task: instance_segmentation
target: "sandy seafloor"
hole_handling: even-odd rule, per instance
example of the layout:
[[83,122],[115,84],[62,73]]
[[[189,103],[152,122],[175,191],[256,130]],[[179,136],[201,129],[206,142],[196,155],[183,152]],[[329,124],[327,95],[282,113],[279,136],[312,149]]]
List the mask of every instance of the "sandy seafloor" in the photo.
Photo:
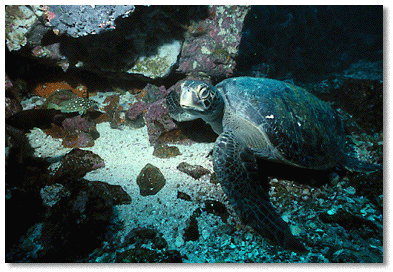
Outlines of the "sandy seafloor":
[[[244,235],[233,237],[227,234],[225,224],[219,216],[204,211],[197,218],[200,236],[197,241],[184,241],[183,234],[189,219],[195,210],[202,207],[205,200],[216,200],[226,205],[230,214],[228,222],[238,225],[239,221],[229,204],[220,184],[212,184],[208,173],[197,180],[177,169],[179,163],[186,162],[192,165],[200,165],[212,172],[212,158],[208,155],[215,143],[197,143],[190,145],[174,145],[179,148],[181,155],[171,158],[164,159],[153,156],[154,147],[150,146],[146,126],[136,129],[125,127],[121,129],[111,129],[110,124],[106,122],[97,125],[97,129],[100,134],[93,147],[83,149],[90,150],[104,159],[105,167],[87,173],[84,179],[103,181],[113,185],[120,185],[132,198],[131,204],[114,206],[118,215],[124,226],[119,235],[124,238],[132,229],[140,227],[148,227],[156,229],[163,234],[163,238],[168,242],[168,249],[175,249],[188,258],[184,262],[200,263],[209,262],[241,262],[247,259],[253,259],[266,253],[264,248],[266,244],[261,236],[240,230]],[[35,128],[28,135],[31,144],[35,151],[35,156],[44,157],[55,162],[50,166],[55,169],[59,164],[58,160],[72,149],[62,147],[60,139],[55,139],[47,135],[40,128]],[[148,163],[159,168],[166,180],[166,184],[156,195],[146,196],[141,196],[136,180],[141,170]],[[188,194],[193,201],[186,201],[177,197],[178,191]]]
[[[111,129],[109,121],[95,125],[101,137],[97,138],[93,147],[83,149],[92,151],[104,160],[105,167],[86,173],[85,179],[105,182],[114,185],[120,185],[132,199],[129,205],[115,205],[115,215],[122,226],[115,238],[118,244],[122,242],[129,232],[136,228],[146,228],[155,229],[162,234],[168,245],[167,249],[180,251],[183,262],[197,263],[226,262],[291,262],[322,263],[331,261],[327,253],[339,256],[347,253],[340,248],[345,247],[357,251],[363,256],[371,249],[383,251],[379,241],[367,241],[356,243],[341,236],[330,226],[324,226],[317,222],[313,222],[318,212],[312,208],[304,206],[304,201],[288,204],[281,203],[273,196],[282,208],[278,209],[284,220],[288,222],[295,236],[302,235],[306,232],[310,239],[315,236],[316,241],[323,241],[324,246],[318,248],[305,244],[309,251],[305,254],[299,254],[281,249],[266,242],[263,237],[241,223],[228,201],[219,183],[211,183],[209,174],[196,179],[178,170],[177,166],[183,161],[191,165],[200,165],[213,173],[211,152],[215,143],[195,143],[191,145],[177,144],[169,144],[179,148],[181,155],[170,158],[160,158],[153,156],[154,147],[150,145],[146,126],[137,129],[126,126],[116,129]],[[36,156],[45,158],[52,163],[50,167],[54,172],[60,164],[60,159],[72,149],[62,147],[62,139],[54,139],[38,128],[34,128],[27,135]],[[344,205],[353,207],[357,214],[369,209],[371,213],[364,212],[371,220],[380,222],[381,218],[367,199],[354,195],[354,188],[345,186],[339,186],[316,189],[325,191],[323,195],[334,198],[338,195]],[[157,194],[149,196],[141,196],[136,180],[143,167],[149,163],[158,167],[166,179],[166,184]],[[205,200],[215,200],[225,205],[230,214],[225,223],[221,217],[203,210]],[[199,237],[196,241],[184,241],[184,231],[190,224],[190,217],[198,210],[202,210],[196,218],[198,227]],[[88,261],[103,262],[109,259],[106,252],[113,250],[108,243]],[[328,212],[342,206],[332,201],[317,198],[318,207]],[[179,191],[191,196],[191,202],[177,197]],[[152,244],[147,243],[141,246],[157,251]],[[314,189],[308,186],[299,189],[304,192]],[[292,183],[283,184],[297,190]],[[115,248],[116,252],[122,251],[128,248]],[[307,227],[303,226],[306,221]],[[298,218],[300,213],[302,218]]]

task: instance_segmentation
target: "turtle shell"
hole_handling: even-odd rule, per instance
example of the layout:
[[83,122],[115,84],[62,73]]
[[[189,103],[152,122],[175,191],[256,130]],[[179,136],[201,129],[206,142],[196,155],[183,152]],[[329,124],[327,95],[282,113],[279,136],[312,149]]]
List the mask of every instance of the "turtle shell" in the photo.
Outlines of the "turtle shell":
[[256,155],[261,154],[266,157],[266,152],[278,152],[280,158],[279,161],[302,167],[316,169],[325,169],[333,167],[342,160],[345,137],[342,121],[334,110],[327,104],[300,87],[281,81],[263,78],[240,77],[224,80],[216,86],[225,99],[225,112],[236,117],[234,122],[224,118],[223,124],[224,130],[238,122],[248,123],[248,127],[259,132],[255,137],[264,137],[268,142],[268,149],[264,145],[263,150],[253,149]]

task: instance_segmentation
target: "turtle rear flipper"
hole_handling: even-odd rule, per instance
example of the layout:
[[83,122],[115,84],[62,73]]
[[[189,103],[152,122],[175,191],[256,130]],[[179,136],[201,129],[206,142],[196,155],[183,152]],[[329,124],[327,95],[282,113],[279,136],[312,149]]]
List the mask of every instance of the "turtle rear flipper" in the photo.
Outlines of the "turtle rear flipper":
[[245,145],[238,141],[230,130],[222,133],[217,140],[214,149],[214,170],[225,192],[236,211],[244,223],[250,226],[256,231],[286,249],[303,253],[307,249],[292,234],[289,227],[283,220],[270,202],[269,196],[262,186],[258,171],[257,163],[255,158],[251,151]]
[[166,98],[166,102],[171,118],[172,118],[179,122],[188,121],[189,121],[197,119],[199,118],[186,112],[180,105],[180,98],[179,94],[175,91],[172,91]]
[[361,161],[355,158],[345,154],[344,157],[344,162],[343,164],[344,168],[352,172],[361,172],[370,173],[378,171],[383,170],[383,166],[378,164],[373,164],[363,161]]

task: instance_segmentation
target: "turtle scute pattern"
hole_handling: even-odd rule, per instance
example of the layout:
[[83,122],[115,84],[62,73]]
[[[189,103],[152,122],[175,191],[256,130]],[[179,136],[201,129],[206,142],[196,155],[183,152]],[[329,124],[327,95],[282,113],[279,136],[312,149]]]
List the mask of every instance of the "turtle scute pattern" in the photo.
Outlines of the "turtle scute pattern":
[[[225,80],[216,86],[226,99],[226,111],[233,116],[238,116],[254,126],[266,136],[272,147],[276,148],[277,152],[283,156],[288,164],[307,168],[320,169],[326,169],[335,166],[342,158],[342,150],[345,142],[343,125],[340,119],[331,107],[306,91],[289,83],[275,80],[251,78],[235,78]],[[269,155],[261,153],[261,158]],[[258,156],[258,151],[267,152],[263,150],[255,150]],[[232,121],[227,121],[230,125]]]

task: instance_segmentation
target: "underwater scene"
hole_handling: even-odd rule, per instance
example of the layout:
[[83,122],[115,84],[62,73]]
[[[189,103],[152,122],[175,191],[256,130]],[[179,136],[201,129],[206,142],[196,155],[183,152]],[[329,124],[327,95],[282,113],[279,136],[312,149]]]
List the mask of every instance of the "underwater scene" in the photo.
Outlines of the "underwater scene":
[[10,263],[384,263],[383,124],[383,44],[384,6],[253,6],[12,5],[5,5],[5,262]]

